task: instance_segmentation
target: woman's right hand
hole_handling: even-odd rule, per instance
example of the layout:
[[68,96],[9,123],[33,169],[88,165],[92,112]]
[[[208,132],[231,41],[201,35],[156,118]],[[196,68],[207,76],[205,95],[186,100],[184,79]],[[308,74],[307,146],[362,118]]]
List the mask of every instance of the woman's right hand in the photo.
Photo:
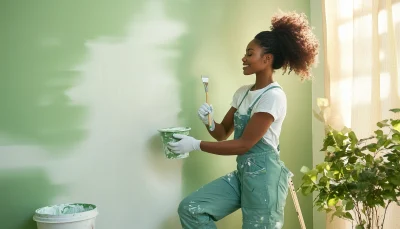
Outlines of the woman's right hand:
[[213,109],[212,105],[205,103],[201,105],[198,111],[198,116],[202,122],[206,125],[208,125],[208,115],[212,116],[211,117],[211,121],[212,125],[214,121],[213,118]]

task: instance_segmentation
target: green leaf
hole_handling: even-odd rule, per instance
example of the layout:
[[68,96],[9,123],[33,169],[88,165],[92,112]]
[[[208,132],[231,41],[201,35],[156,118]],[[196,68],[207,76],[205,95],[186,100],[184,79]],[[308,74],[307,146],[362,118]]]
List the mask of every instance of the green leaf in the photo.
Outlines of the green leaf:
[[330,166],[329,163],[326,163],[326,165],[325,169],[329,171],[330,170]]
[[400,120],[393,120],[392,119],[391,124],[395,130],[400,131]]
[[361,150],[359,148],[355,148],[354,150],[354,154],[357,156],[359,156],[359,157],[363,155]]
[[310,179],[315,183],[317,179],[317,175],[313,174],[311,176],[310,174]]
[[377,136],[382,136],[383,135],[383,131],[382,130],[378,130],[374,132]]
[[365,165],[359,163],[358,162],[355,166],[356,171],[361,172],[361,169],[362,171],[365,167]]
[[312,190],[312,186],[309,186],[303,189],[302,190],[302,194],[306,196],[312,193],[313,189]]
[[325,161],[324,163],[318,164],[316,167],[317,171],[320,173],[322,173],[326,167],[326,163],[327,164]]
[[371,164],[371,162],[372,164],[374,159],[373,156],[372,156],[368,154],[369,155],[366,155],[365,159],[367,163]]
[[397,134],[393,134],[392,137],[392,141],[397,144],[400,144],[400,134],[396,133]]
[[381,128],[385,127],[386,126],[390,126],[387,124],[388,120],[384,120],[382,121],[377,123],[377,126]]
[[326,177],[333,179],[335,178],[334,174],[335,176],[335,171],[329,171],[326,173]]
[[351,141],[357,143],[358,143],[358,140],[355,133],[353,132],[355,131],[350,131],[352,132],[348,132],[350,133],[348,134]]
[[301,170],[300,168],[300,172],[304,174],[309,172],[311,170],[307,167],[305,166],[302,166]]
[[334,206],[338,203],[339,199],[335,197],[336,198],[332,198],[328,200],[328,206],[332,207],[333,206]]
[[356,136],[354,132],[352,130],[348,135],[351,143],[350,145],[350,149],[354,149],[357,144],[359,141]]
[[330,168],[329,163],[325,162],[324,162],[320,164],[319,164],[316,166],[314,167],[317,169],[318,173],[323,173],[326,169],[326,171],[330,171],[329,170],[331,167]]
[[336,147],[330,146],[328,146],[327,149],[327,151],[332,153],[336,151]]
[[353,164],[357,161],[358,158],[354,156],[352,157],[350,157],[348,161],[348,163]]
[[382,188],[385,190],[393,190],[393,186],[391,184],[385,183],[382,185]]
[[399,156],[396,154],[388,154],[384,156],[387,156],[387,160],[391,162],[397,162],[399,160]]
[[321,151],[326,151],[328,146],[332,146],[336,144],[335,142],[335,138],[334,140],[332,132],[328,132],[325,139],[324,140],[323,149],[322,147]]
[[379,148],[378,147],[376,143],[372,143],[372,144],[367,145],[368,150],[372,152],[377,152],[375,151]]
[[396,176],[392,176],[388,177],[388,181],[393,184],[397,186],[400,186],[400,176],[398,175]]
[[387,139],[384,137],[379,137],[379,139],[377,143],[377,148],[379,149],[381,147],[385,144]]
[[333,134],[334,137],[337,145],[340,147],[344,145],[343,144],[344,140],[345,140],[349,137],[343,135],[343,133],[336,131],[334,131]]
[[358,189],[362,191],[367,190],[368,186],[368,183],[364,182],[359,182],[356,184]]
[[348,212],[347,211],[344,215],[344,217],[348,219],[353,220],[353,219],[352,215]]
[[395,200],[397,200],[395,191],[393,190],[386,190],[382,193],[382,197],[387,200],[397,201]]
[[302,186],[308,186],[312,185],[312,181],[311,181],[309,176],[308,174],[304,174],[304,176],[302,178],[303,183]]
[[400,108],[395,108],[393,109],[388,110],[394,113],[399,113],[400,112]]
[[329,182],[329,178],[325,176],[322,176],[319,180],[319,185],[322,186],[326,186],[330,184],[328,184]]
[[348,172],[347,171],[353,171],[354,170],[354,166],[350,164],[348,164],[345,166],[345,170],[347,170],[343,172],[347,173],[346,174],[347,176]]
[[358,225],[354,228],[357,229],[364,229],[364,226],[362,225]]
[[400,145],[393,145],[387,148],[395,150],[400,151]]
[[384,142],[383,147],[387,148],[391,143],[392,145],[392,141],[390,139],[386,139],[385,144]]
[[346,209],[346,211],[351,210],[355,209],[354,208],[354,202],[352,201],[350,201],[346,203],[345,211]]

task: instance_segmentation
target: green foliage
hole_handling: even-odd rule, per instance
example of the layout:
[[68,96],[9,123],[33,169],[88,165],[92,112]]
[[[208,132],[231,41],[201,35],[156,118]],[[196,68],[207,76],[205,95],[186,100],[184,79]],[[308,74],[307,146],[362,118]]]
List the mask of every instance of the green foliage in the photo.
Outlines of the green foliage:
[[[318,194],[314,201],[314,205],[319,211],[332,212],[332,218],[337,217],[355,221],[358,229],[383,228],[386,210],[389,205],[394,202],[400,205],[399,199],[400,195],[400,119],[387,119],[377,123],[378,128],[371,137],[364,139],[358,139],[356,133],[347,128],[339,131],[327,126],[326,133],[321,151],[326,153],[324,161],[313,168],[302,167],[301,171],[303,174],[302,183],[299,189],[305,195],[311,195],[314,191]],[[381,207],[385,209],[383,216],[378,214],[377,209]],[[400,112],[400,108],[390,110],[395,113]]]

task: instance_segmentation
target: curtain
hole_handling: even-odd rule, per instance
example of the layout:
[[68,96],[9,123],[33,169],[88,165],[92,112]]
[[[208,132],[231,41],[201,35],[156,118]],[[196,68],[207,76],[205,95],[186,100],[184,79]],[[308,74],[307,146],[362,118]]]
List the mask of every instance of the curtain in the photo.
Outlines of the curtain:
[[[400,108],[400,0],[323,0],[325,59],[325,93],[330,102],[330,116],[327,122],[335,128],[340,129],[345,126],[353,129],[361,139],[372,135],[378,121],[394,116],[388,109]],[[400,215],[400,207],[393,203],[388,210],[384,228],[395,229],[400,227],[400,221],[395,219]],[[336,219],[330,223],[330,215],[327,215],[327,229],[348,229],[352,228],[351,222]]]

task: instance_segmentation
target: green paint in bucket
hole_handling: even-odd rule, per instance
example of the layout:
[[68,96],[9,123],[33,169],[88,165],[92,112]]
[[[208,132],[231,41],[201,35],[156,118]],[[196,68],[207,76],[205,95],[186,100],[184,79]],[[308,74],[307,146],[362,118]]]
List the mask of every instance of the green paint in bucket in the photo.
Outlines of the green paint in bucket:
[[169,150],[168,145],[168,143],[172,142],[176,142],[180,140],[173,137],[174,133],[175,134],[189,135],[189,131],[192,129],[189,127],[172,127],[168,128],[165,128],[157,130],[160,132],[163,145],[164,153],[167,159],[178,159],[187,158],[189,155],[189,153],[181,154],[176,154]]

